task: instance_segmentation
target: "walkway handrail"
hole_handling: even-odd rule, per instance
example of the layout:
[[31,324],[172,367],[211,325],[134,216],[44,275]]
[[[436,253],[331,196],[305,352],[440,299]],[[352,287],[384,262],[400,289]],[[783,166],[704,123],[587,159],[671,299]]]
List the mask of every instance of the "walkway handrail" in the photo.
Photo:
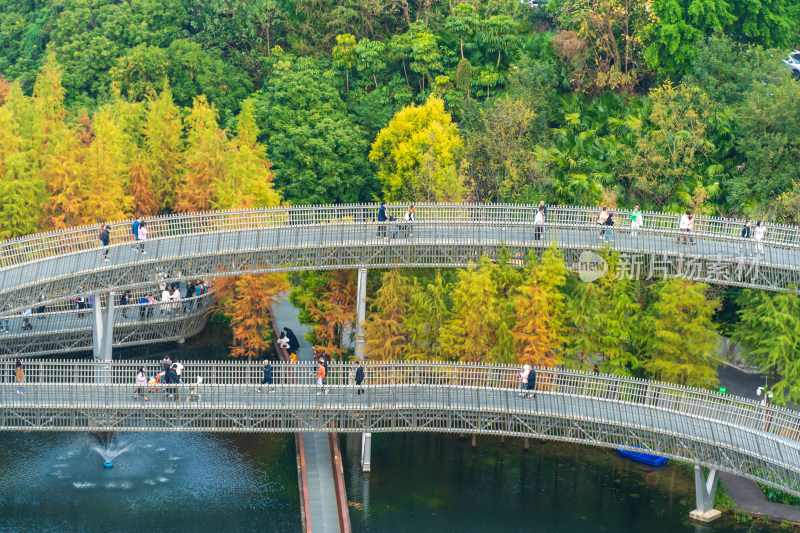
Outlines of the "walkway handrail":
[[[298,206],[176,214],[145,218],[152,238],[197,235],[211,231],[232,231],[284,226],[311,226],[324,224],[376,222],[378,206],[373,204],[352,204],[331,206]],[[98,225],[80,227],[20,237],[0,243],[0,270],[17,265],[65,254],[99,248]],[[533,223],[534,205],[473,204],[418,204],[416,208],[416,220],[443,224],[472,221],[493,224],[508,224]],[[547,225],[594,226],[600,207],[548,206]],[[695,217],[694,235],[726,239],[738,239],[744,220],[710,217]],[[800,248],[800,228],[788,225],[768,223],[764,243],[780,247]],[[643,212],[643,230],[677,231],[680,215],[671,213]],[[132,244],[131,221],[111,222],[111,245]],[[387,207],[387,214],[400,220],[408,206],[398,204]],[[612,209],[619,216],[616,228],[629,226],[628,209]]]
[[[641,379],[560,369],[538,368],[537,373],[537,390],[554,394],[601,398],[608,401],[646,406],[653,409],[685,414],[726,425],[760,431],[794,441],[800,447],[800,414],[778,406],[766,406],[752,400],[714,393],[706,390]],[[429,362],[369,362],[365,364],[367,378],[364,383],[371,386],[427,385],[495,389],[515,391],[518,387],[516,378],[519,368],[499,365]],[[118,361],[103,363],[63,360],[24,361],[27,382],[41,384],[85,384],[94,386],[102,374],[102,384],[133,386],[137,370],[143,366],[151,377],[161,370],[159,361]],[[219,362],[183,361],[183,383],[192,384],[202,375],[205,385],[259,385],[262,373],[262,363],[242,361]],[[275,383],[285,385],[312,383],[317,367],[312,363],[276,363],[274,367]],[[332,361],[329,365],[328,382],[332,386],[353,384],[354,365]],[[0,383],[12,383],[14,379],[14,361],[0,362]]]
[[[93,312],[93,308],[87,307],[83,309],[75,309],[27,314],[18,314],[0,317],[0,341],[9,337],[9,333],[4,333],[1,329],[10,329],[13,336],[36,336],[76,330],[91,329],[92,325],[90,318]],[[173,315],[187,316],[205,313],[216,300],[216,292],[212,289],[202,295],[184,298],[174,302],[133,303],[125,305],[114,304],[115,327],[153,322],[161,320],[170,320]],[[26,322],[32,325],[29,329],[22,327]]]

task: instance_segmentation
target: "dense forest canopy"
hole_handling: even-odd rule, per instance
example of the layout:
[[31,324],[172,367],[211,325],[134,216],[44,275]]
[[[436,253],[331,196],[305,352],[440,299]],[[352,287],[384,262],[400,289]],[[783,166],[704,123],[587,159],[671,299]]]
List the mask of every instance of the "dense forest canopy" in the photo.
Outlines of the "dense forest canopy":
[[[667,210],[800,223],[800,84],[782,61],[798,42],[799,0],[552,0],[546,5],[505,0],[0,0],[0,238],[124,217],[230,207],[377,201],[438,201],[537,202]],[[374,273],[370,284],[374,307],[368,326],[372,358],[417,357],[569,365],[706,386],[715,383],[711,316],[751,350],[751,362],[771,371],[780,400],[799,400],[797,352],[800,346],[797,296],[728,291],[720,313],[718,289],[675,281],[646,286],[607,279],[593,285],[577,284],[555,254],[544,254],[521,271],[487,263],[466,271]],[[303,274],[293,295],[306,321],[315,324],[316,347],[337,356],[354,318],[352,272]],[[271,328],[253,309],[267,309],[288,283],[280,276],[241,278],[220,283],[221,304],[234,329],[234,355],[253,357],[263,349]]]

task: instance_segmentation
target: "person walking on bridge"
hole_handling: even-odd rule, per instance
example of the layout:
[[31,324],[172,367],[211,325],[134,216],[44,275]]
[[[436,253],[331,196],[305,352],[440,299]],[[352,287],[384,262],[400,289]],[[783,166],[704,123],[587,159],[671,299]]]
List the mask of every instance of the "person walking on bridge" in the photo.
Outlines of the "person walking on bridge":
[[537,242],[541,239],[543,226],[545,222],[545,211],[543,207],[540,207],[537,212],[534,219],[534,238]]
[[763,239],[765,234],[765,227],[760,220],[758,221],[754,230],[754,237],[757,245],[758,251],[761,255],[765,255],[765,251],[763,243]]
[[143,220],[139,226],[137,232],[138,237],[138,241],[140,241],[139,248],[139,252],[143,255],[147,253],[145,250],[145,242],[148,237],[148,229],[145,222]]
[[386,226],[388,222],[388,217],[386,213],[386,202],[382,201],[378,211],[377,219],[379,224],[378,232],[378,236],[381,237],[386,238],[387,233]]
[[139,371],[137,372],[136,379],[136,383],[137,387],[133,395],[133,400],[138,400],[140,393],[144,401],[150,401],[146,395],[146,387],[148,379],[147,378],[144,367],[140,367]]
[[318,370],[317,375],[317,383],[321,390],[316,394],[319,395],[324,394],[328,394],[328,390],[325,388],[324,383],[327,375],[325,366],[322,361],[320,361]]
[[355,383],[357,387],[357,395],[363,394],[364,392],[362,385],[363,381],[365,377],[365,372],[363,367],[357,359],[355,362],[356,369],[355,374]]
[[608,229],[605,230],[606,236],[605,234],[605,239],[608,243],[613,244],[614,242],[614,238],[613,227],[615,223],[612,212],[609,212],[607,217],[603,225]]
[[[750,251],[749,244],[750,246],[751,229],[751,225],[750,221],[746,221],[741,231],[742,247],[739,251],[742,255],[750,255]],[[739,249],[739,247],[736,248]]]
[[[527,384],[528,376],[531,370],[531,365],[525,364],[522,368],[521,372],[517,374],[517,379],[520,383],[520,391],[527,391]],[[525,398],[526,396],[526,392],[520,392],[520,397]]]
[[139,239],[138,234],[138,230],[140,226],[140,216],[136,216],[133,222],[131,227],[133,236],[134,243],[132,247],[134,251],[139,252],[138,247],[136,243]]
[[690,219],[691,211],[687,211],[680,217],[679,224],[679,233],[676,242],[676,244],[690,245],[689,233]]
[[110,235],[110,229],[108,225],[102,225],[100,231],[99,235],[99,239],[104,250],[101,256],[104,262],[109,262],[109,255]]
[[261,383],[261,387],[257,388],[257,392],[261,392],[264,385],[268,385],[268,393],[275,393],[275,389],[273,385],[273,368],[269,360],[265,359],[263,362],[263,377]]
[[638,237],[638,232],[642,227],[643,223],[643,219],[642,214],[638,205],[636,205],[631,213],[631,237]]
[[[599,225],[604,226],[606,221],[608,217],[608,210],[604,207],[599,214],[596,222]],[[601,240],[605,240],[605,230],[601,229],[599,234]]]
[[20,359],[17,359],[15,369],[15,380],[17,384],[16,394],[22,395],[22,385],[25,381],[25,373]]

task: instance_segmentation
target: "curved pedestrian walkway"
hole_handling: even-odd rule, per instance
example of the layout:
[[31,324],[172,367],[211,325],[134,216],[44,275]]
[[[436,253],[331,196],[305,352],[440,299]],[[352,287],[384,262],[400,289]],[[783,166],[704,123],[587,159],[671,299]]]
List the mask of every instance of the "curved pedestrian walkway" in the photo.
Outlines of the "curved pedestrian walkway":
[[368,433],[403,431],[467,433],[551,439],[653,453],[757,480],[800,496],[800,415],[793,411],[705,391],[642,380],[544,368],[537,374],[537,398],[522,399],[516,386],[516,367],[430,363],[370,363],[367,369],[369,382],[361,396],[349,382],[352,365],[329,362],[329,394],[318,394],[319,387],[298,382],[314,372],[313,364],[275,364],[276,393],[259,394],[261,364],[184,362],[184,379],[190,384],[202,375],[204,384],[177,386],[183,395],[196,386],[196,401],[177,403],[158,401],[144,404],[131,399],[131,378],[138,366],[153,367],[153,361],[92,363],[37,361],[26,368],[27,380],[19,394],[13,379],[13,362],[0,362],[0,430],[87,431],[338,432]]
[[[350,268],[461,267],[476,263],[484,255],[491,257],[504,248],[510,252],[514,263],[519,265],[530,252],[554,246],[562,250],[569,267],[579,270],[596,266],[597,255],[585,256],[584,252],[609,250],[619,253],[620,275],[635,277],[683,277],[698,281],[778,291],[800,286],[800,233],[796,227],[768,224],[762,242],[739,237],[743,221],[698,217],[690,235],[679,232],[677,214],[643,213],[643,226],[636,231],[622,222],[610,231],[595,224],[598,208],[550,206],[545,225],[535,225],[531,205],[418,205],[414,223],[376,223],[377,206],[315,206],[201,213],[151,218],[147,222],[156,238],[146,242],[147,256],[133,251],[128,222],[112,223],[111,262],[104,262],[98,253],[94,226],[20,238],[0,243],[0,314],[10,314],[33,306],[43,292],[48,303],[73,298],[82,285],[92,294],[148,286],[161,274],[168,281],[252,273]],[[388,215],[400,218],[406,206],[389,206]]]
[[[92,350],[93,336],[92,308],[88,307],[84,309],[65,309],[39,313],[21,314],[0,318],[0,358],[12,358],[72,353]],[[114,307],[114,330],[112,346],[117,348],[183,340],[198,334],[206,325],[210,308],[216,300],[216,293],[211,289],[204,295],[167,303],[132,304]],[[138,302],[140,294],[132,300]]]

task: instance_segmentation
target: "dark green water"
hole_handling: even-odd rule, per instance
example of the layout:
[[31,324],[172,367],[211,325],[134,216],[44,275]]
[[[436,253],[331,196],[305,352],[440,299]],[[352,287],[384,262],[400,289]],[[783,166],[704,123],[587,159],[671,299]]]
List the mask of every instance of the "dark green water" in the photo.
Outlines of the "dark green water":
[[508,439],[503,447],[497,438],[478,438],[478,449],[473,450],[469,440],[461,440],[456,436],[412,433],[372,435],[372,473],[365,477],[360,472],[360,440],[354,436],[341,436],[351,521],[354,532],[485,532],[489,531],[554,533],[597,532],[623,533],[744,532],[776,531],[777,527],[754,522],[742,524],[730,516],[709,526],[698,525],[687,517],[695,502],[693,474],[683,467],[670,465],[660,470],[655,470],[618,457],[614,451],[578,445],[532,441],[530,453],[523,453],[521,439]]
[[[193,532],[262,531],[299,531],[301,526],[294,444],[292,435],[221,435],[174,433],[119,434],[108,444],[102,444],[87,433],[0,433],[0,532],[94,532],[189,531]],[[103,455],[117,453],[113,469],[103,469]]]

